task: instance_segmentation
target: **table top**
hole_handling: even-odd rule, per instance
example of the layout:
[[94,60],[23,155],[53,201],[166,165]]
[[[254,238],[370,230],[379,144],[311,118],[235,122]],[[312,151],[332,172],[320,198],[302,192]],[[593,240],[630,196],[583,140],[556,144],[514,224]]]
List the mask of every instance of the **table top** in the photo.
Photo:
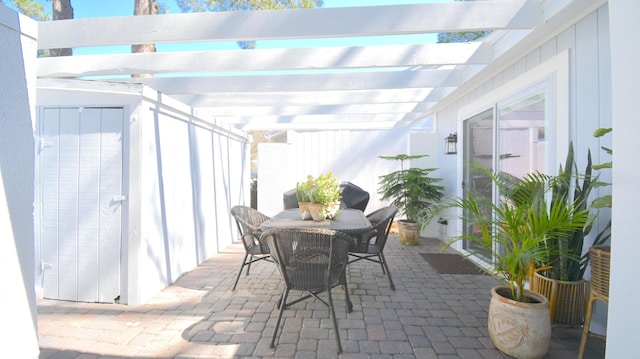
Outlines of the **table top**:
[[334,230],[354,236],[362,234],[371,231],[373,227],[362,211],[355,209],[341,209],[335,219],[321,221],[303,220],[300,210],[297,208],[284,210],[260,225],[262,230],[266,230],[274,228],[321,228]]

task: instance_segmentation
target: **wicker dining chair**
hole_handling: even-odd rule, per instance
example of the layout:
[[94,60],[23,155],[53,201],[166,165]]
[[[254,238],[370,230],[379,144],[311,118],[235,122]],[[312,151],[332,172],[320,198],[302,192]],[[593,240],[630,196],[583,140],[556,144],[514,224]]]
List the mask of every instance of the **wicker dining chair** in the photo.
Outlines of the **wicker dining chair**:
[[249,275],[250,268],[252,263],[262,260],[270,261],[269,247],[265,243],[260,241],[260,237],[262,233],[259,225],[270,218],[259,211],[250,207],[239,205],[231,208],[231,213],[236,222],[239,234],[245,250],[245,255],[243,260],[232,290],[235,290],[244,267],[247,266],[246,275]]
[[[399,210],[393,205],[381,208],[367,215],[367,217],[371,223],[374,229],[358,238],[356,247],[349,252],[351,258],[349,264],[362,260],[366,260],[379,263],[384,274],[387,274],[390,284],[390,289],[395,290],[395,286],[392,279],[384,254],[384,250],[391,226],[394,218]],[[372,238],[375,238],[375,242],[371,243]]]
[[[287,307],[311,297],[314,297],[329,308],[329,314],[333,321],[338,353],[342,353],[342,349],[332,295],[332,288],[341,285],[344,289],[347,313],[352,311],[352,307],[348,292],[345,271],[348,260],[348,251],[354,244],[354,239],[348,235],[336,231],[325,229],[293,228],[278,228],[265,231],[262,237],[268,244],[273,259],[282,277],[285,286],[278,306],[279,312],[270,346],[274,347],[283,312]],[[288,303],[290,290],[306,292],[303,296]],[[318,296],[323,292],[328,293],[326,301]]]
[[600,301],[607,305],[609,301],[610,262],[610,245],[595,245],[590,247],[589,252],[591,264],[591,279],[590,292],[579,350],[578,358],[582,359],[584,354],[588,337],[591,336],[606,340],[606,336],[593,333],[590,332],[590,327],[594,306],[596,301]]

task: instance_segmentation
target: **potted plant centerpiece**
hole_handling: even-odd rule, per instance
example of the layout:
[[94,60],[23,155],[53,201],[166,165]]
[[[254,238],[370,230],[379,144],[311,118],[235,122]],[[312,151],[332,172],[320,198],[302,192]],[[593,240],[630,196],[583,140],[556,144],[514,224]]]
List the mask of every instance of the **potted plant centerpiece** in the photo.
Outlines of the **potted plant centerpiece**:
[[[305,207],[313,220],[320,221],[326,219],[332,219],[337,213],[340,207],[340,194],[339,183],[336,176],[331,172],[326,174],[322,174],[315,178],[309,175],[306,182],[298,184],[296,188],[296,194],[298,201],[309,202]],[[303,219],[306,219],[304,212],[303,213]],[[302,204],[300,206],[302,211]]]
[[424,215],[440,202],[444,195],[444,187],[437,184],[442,179],[429,176],[437,169],[431,168],[419,168],[413,167],[405,168],[405,161],[422,158],[429,155],[414,155],[400,154],[395,156],[379,156],[379,158],[387,160],[400,161],[400,170],[395,171],[379,177],[379,188],[378,193],[382,195],[380,201],[391,200],[392,204],[398,208],[399,212],[404,218],[397,221],[401,243],[405,245],[418,245],[420,231],[424,224],[421,219],[429,216]]
[[465,196],[454,200],[446,206],[458,209],[459,218],[477,229],[454,238],[446,245],[461,240],[472,242],[487,250],[491,255],[494,275],[506,284],[492,288],[488,319],[488,327],[491,339],[497,348],[507,354],[522,359],[543,358],[548,349],[551,333],[551,325],[548,299],[537,293],[525,289],[525,285],[531,274],[546,259],[548,254],[543,248],[543,243],[556,240],[584,226],[588,219],[587,215],[574,207],[572,203],[551,210],[546,196],[540,194],[550,192],[552,177],[537,173],[527,175],[521,180],[503,173],[496,174],[485,168],[480,168],[498,190],[499,196],[496,202],[480,194],[467,190]]

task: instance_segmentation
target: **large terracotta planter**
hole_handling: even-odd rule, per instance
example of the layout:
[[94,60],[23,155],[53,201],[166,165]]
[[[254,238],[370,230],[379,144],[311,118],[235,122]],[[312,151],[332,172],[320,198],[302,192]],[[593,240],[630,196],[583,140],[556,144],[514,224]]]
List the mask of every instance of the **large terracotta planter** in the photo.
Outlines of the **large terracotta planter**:
[[411,246],[419,245],[419,241],[421,225],[418,223],[412,222],[405,220],[398,220],[398,228],[400,240],[400,244]]
[[531,288],[532,290],[545,296],[550,301],[550,315],[552,322],[559,324],[573,326],[579,326],[583,323],[585,314],[585,306],[589,293],[589,282],[583,280],[575,281],[562,281],[548,278],[537,273],[535,273],[531,282]]
[[506,286],[500,286],[492,288],[488,319],[488,326],[490,337],[494,344],[500,351],[519,359],[536,359],[543,358],[548,350],[551,337],[551,325],[549,313],[549,301],[543,296],[535,292],[525,291],[525,296],[530,299],[531,303],[515,301],[509,298],[511,290]]

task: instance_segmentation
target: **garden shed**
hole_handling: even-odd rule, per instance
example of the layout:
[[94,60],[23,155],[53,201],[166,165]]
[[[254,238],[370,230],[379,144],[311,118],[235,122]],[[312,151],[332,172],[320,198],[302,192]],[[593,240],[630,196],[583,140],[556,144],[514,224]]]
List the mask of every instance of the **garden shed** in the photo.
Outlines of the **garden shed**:
[[44,298],[76,301],[138,304],[234,241],[237,234],[232,223],[219,213],[228,213],[231,206],[249,200],[248,136],[240,131],[208,122],[191,115],[188,107],[142,85],[56,79],[39,81],[37,93],[35,207],[36,257],[39,261],[36,285]]

